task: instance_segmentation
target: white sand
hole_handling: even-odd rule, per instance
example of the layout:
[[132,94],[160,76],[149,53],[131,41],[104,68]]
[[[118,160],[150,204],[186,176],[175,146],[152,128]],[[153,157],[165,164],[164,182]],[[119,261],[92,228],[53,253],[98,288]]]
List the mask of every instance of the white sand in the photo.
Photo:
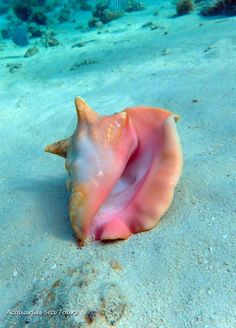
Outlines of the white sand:
[[[47,310],[64,302],[72,307],[77,307],[82,319],[88,311],[97,310],[107,285],[113,284],[107,303],[111,308],[104,312],[106,317],[98,316],[91,327],[108,327],[109,317],[116,321],[115,326],[121,328],[236,328],[235,226],[236,166],[235,160],[236,112],[236,18],[203,19],[195,14],[179,18],[167,18],[175,12],[170,8],[164,9],[158,17],[152,16],[153,7],[147,11],[132,14],[111,23],[101,29],[101,35],[94,31],[87,33],[62,31],[57,36],[61,43],[58,47],[45,49],[39,45],[40,53],[30,58],[21,57],[27,50],[15,46],[9,41],[4,41],[5,46],[0,53],[0,140],[1,152],[0,173],[1,203],[0,215],[1,235],[0,314],[4,321],[0,327],[24,327],[19,317],[5,314],[16,302],[23,302],[23,310],[33,310],[32,296],[35,289],[41,290],[50,286],[59,278],[62,282],[56,291],[56,301],[48,299]],[[183,147],[185,162],[183,174],[176,191],[173,204],[158,226],[149,232],[132,236],[129,240],[110,244],[92,243],[82,249],[78,249],[70,226],[67,207],[68,195],[65,186],[66,176],[63,159],[42,152],[46,144],[68,136],[72,133],[76,123],[73,100],[76,95],[82,96],[96,110],[102,114],[109,114],[132,105],[143,104],[168,108],[182,116],[178,128]],[[68,268],[81,270],[74,276],[75,282],[83,275],[91,280],[80,288],[81,295],[72,288]],[[59,327],[68,327],[65,321],[75,319],[57,315],[51,319]],[[78,70],[70,70],[71,66],[86,59],[99,62],[94,64],[81,66]],[[152,20],[165,28],[152,30],[140,26]],[[70,49],[74,43],[89,39],[97,40],[79,48]],[[27,327],[46,327],[49,317],[41,316],[41,325],[28,323]],[[22,68],[10,73],[7,63],[22,63]],[[111,268],[111,260],[120,262],[121,268]],[[45,306],[42,301],[36,308]],[[89,266],[88,272],[80,273]],[[81,324],[75,327],[87,327]],[[22,303],[17,308],[22,309]]]

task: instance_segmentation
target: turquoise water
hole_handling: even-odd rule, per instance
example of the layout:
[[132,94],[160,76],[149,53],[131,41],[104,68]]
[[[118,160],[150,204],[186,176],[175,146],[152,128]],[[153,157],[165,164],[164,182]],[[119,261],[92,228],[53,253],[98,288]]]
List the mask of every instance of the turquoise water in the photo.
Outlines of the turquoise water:
[[[171,7],[170,17],[174,18],[183,15],[189,14],[196,12],[200,15],[208,17],[221,15],[232,16],[236,14],[236,6],[235,1],[208,1],[200,0],[192,1],[188,0],[180,1],[157,1],[113,0],[102,1],[80,0],[63,1],[57,0],[26,0],[22,1],[16,0],[2,0],[0,3],[0,20],[1,36],[3,40],[11,39],[17,45],[22,47],[33,44],[37,40],[41,40],[45,47],[57,46],[59,43],[55,35],[57,30],[64,29],[69,31],[74,30],[81,31],[85,33],[93,29],[97,29],[99,31],[112,21],[120,19],[125,15],[129,15],[129,19],[132,24],[132,14],[136,12],[143,11],[143,19],[147,26],[153,30],[159,27],[154,23],[151,20],[158,16],[165,7]],[[152,18],[149,12],[145,18],[145,10],[153,7]],[[150,21],[146,22],[147,17]]]
[[[24,327],[165,328],[236,328],[235,305],[235,171],[236,33],[235,1],[148,1],[109,0],[103,3],[87,0],[74,1],[46,0],[0,0],[0,234],[0,327]],[[68,211],[69,194],[66,188],[67,173],[64,169],[64,159],[43,152],[45,145],[70,136],[76,127],[75,96],[82,96],[94,110],[103,115],[110,115],[130,106],[143,105],[166,108],[181,116],[177,126],[184,153],[184,169],[171,206],[159,224],[148,232],[133,235],[126,241],[108,244],[91,242],[82,249],[78,247],[70,222]],[[77,316],[63,314],[64,310],[77,310]]]

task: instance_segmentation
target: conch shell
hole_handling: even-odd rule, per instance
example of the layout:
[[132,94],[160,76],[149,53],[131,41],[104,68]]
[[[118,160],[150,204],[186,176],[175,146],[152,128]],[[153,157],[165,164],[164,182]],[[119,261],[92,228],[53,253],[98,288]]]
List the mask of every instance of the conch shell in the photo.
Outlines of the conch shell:
[[87,240],[103,240],[126,239],[133,234],[153,228],[158,222],[170,205],[174,194],[174,189],[182,172],[182,151],[175,123],[178,119],[178,116],[164,109],[143,106],[128,108],[121,112],[108,116],[101,116],[92,110],[83,99],[76,97],[75,102],[78,120],[77,126],[72,136],[68,138],[47,146],[45,151],[61,156],[66,159],[65,166],[69,174],[69,186],[71,193],[69,205],[70,218],[73,229],[81,245]]

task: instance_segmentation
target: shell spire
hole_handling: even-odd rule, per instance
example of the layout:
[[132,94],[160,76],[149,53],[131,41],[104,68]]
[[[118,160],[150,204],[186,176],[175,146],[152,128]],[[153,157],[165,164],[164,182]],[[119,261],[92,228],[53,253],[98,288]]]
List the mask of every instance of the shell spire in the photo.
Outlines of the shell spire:
[[75,100],[75,104],[77,115],[78,121],[82,123],[85,123],[92,124],[97,120],[99,115],[89,107],[89,105],[81,98],[80,97],[76,97]]

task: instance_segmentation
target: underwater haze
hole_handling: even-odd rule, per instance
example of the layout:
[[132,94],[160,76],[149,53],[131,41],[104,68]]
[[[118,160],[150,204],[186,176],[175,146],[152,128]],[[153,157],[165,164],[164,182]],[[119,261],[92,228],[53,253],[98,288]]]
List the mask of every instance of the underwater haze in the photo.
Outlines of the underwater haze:
[[[107,0],[103,1],[85,0],[0,0],[0,9],[0,229],[1,233],[0,244],[0,327],[84,327],[104,328],[109,327],[128,328],[236,328],[236,249],[235,245],[236,219],[236,0],[142,0]],[[129,239],[110,243],[89,242],[82,248],[78,247],[70,222],[68,211],[69,195],[65,183],[67,177],[63,159],[43,152],[45,145],[71,135],[77,123],[74,101],[75,96],[83,97],[100,115],[110,115],[132,106],[142,105],[165,108],[181,116],[177,127],[184,153],[184,168],[171,205],[157,226],[149,231],[132,235]]]

